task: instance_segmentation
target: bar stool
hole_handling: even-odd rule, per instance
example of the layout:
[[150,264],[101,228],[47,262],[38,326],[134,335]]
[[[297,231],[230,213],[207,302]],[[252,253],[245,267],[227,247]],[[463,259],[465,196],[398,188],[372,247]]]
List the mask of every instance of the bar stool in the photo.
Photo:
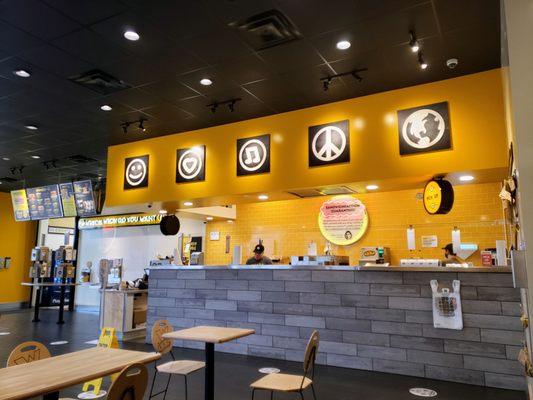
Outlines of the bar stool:
[[44,344],[34,341],[28,341],[20,344],[13,349],[9,356],[7,360],[7,367],[24,364],[43,359],[50,358],[51,354]]
[[[157,320],[152,328],[151,337],[153,347],[155,351],[162,355],[169,353],[173,361],[168,362],[157,366],[157,361],[154,363],[155,371],[150,391],[149,399],[164,393],[163,400],[165,400],[172,375],[181,375],[184,377],[185,389],[185,399],[187,400],[188,396],[188,387],[187,376],[191,373],[201,369],[205,367],[205,363],[200,361],[188,360],[176,360],[172,352],[173,340],[163,338],[163,334],[168,333],[174,330],[167,320]],[[154,385],[158,373],[164,373],[169,374],[165,389],[157,393],[153,394]]]
[[313,384],[316,354],[318,350],[319,342],[319,332],[313,331],[308,342],[305,353],[303,365],[304,375],[280,374],[269,374],[261,378],[250,385],[252,389],[252,400],[254,400],[255,390],[263,390],[271,392],[271,399],[273,399],[274,392],[299,393],[301,399],[304,399],[303,392],[306,388],[311,387],[314,400],[316,400],[316,396]]
[[109,390],[106,400],[142,400],[148,384],[148,373],[146,368],[143,364],[135,363],[124,368],[112,384]]

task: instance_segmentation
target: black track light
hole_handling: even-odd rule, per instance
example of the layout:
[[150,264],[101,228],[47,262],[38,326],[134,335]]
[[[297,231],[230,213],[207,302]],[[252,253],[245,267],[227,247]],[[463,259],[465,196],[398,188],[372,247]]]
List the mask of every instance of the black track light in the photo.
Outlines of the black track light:
[[323,89],[324,91],[328,91],[330,83],[331,83],[331,78],[327,78],[329,79],[323,81]]
[[236,100],[232,100],[228,105],[229,110],[230,112],[234,112],[235,108]]
[[227,105],[230,112],[234,112],[235,110],[235,106],[237,102],[243,100],[240,98],[234,98],[223,101],[219,101],[206,105],[206,107],[209,107],[212,113],[215,114],[219,106]]
[[420,50],[420,46],[417,39],[416,38],[414,31],[411,30],[409,33],[410,37],[409,45],[411,49],[412,52],[415,53],[419,51]]
[[216,102],[212,104],[211,107],[211,111],[213,114],[217,112],[216,111],[218,107],[218,102],[217,104]]
[[428,65],[424,58],[422,53],[420,51],[418,55],[418,60],[420,68],[423,70],[427,69]]
[[144,132],[146,132],[146,128],[144,126],[144,121],[145,121],[144,119],[140,119],[139,122],[139,126],[138,124],[139,129],[143,131]]

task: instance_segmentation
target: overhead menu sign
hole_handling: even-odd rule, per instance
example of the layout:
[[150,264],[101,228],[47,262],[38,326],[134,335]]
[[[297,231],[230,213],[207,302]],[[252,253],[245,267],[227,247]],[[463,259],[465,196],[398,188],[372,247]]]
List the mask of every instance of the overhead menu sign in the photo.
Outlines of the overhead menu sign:
[[361,239],[367,229],[369,221],[365,205],[359,200],[351,196],[337,196],[325,202],[324,202],[320,209],[318,221],[320,230],[322,234],[329,242],[339,245],[350,245]]
[[14,213],[14,217],[16,221],[26,221],[30,220],[30,216],[28,203],[25,189],[11,191],[11,196]]
[[162,218],[162,214],[127,214],[129,215],[102,216],[87,218],[79,218],[78,227],[81,230],[95,229],[110,228],[136,226],[159,225]]
[[30,188],[26,189],[28,203],[31,220],[38,220],[50,218],[59,218],[63,217],[63,213],[59,191],[59,186],[57,184],[40,187]]
[[59,185],[61,197],[61,202],[62,204],[64,217],[73,217],[77,216],[76,206],[75,202],[74,191],[72,183],[63,183]]
[[77,212],[79,217],[86,217],[96,215],[96,208],[92,186],[92,182],[89,180],[79,181],[73,183],[75,202]]

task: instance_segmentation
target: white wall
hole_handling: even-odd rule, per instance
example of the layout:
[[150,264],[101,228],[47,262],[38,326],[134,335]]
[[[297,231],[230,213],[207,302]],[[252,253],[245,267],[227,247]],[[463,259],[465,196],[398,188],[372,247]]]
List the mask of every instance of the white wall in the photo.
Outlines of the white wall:
[[[48,234],[48,225],[54,226],[65,227],[68,225],[73,228],[74,226],[74,218],[64,218],[66,219],[56,220],[51,220],[47,219],[39,221],[38,234],[38,241],[37,245],[43,245],[48,247],[53,250],[57,250],[60,246],[64,245],[65,236],[62,234]],[[69,240],[69,245],[73,246],[74,240],[74,235],[70,235]],[[42,237],[43,233],[45,236],[44,245],[42,242]]]
[[[122,258],[124,262],[123,273],[123,279],[132,280],[142,277],[145,268],[149,267],[149,262],[158,256],[172,256],[174,248],[178,247],[178,236],[163,236],[158,225],[153,226],[128,227],[104,229],[85,230],[81,231],[78,255],[78,273],[90,260],[92,264],[91,283],[98,283],[98,268],[100,259],[109,259]],[[205,225],[203,219],[188,218],[180,216],[181,227],[179,234],[198,236],[202,236],[205,244]],[[99,306],[99,293],[96,287],[78,286],[76,290],[76,305],[85,306]]]

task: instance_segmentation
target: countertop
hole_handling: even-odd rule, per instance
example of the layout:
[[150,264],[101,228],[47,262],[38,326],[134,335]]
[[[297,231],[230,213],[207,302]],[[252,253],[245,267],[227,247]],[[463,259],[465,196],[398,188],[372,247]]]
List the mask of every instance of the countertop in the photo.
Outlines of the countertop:
[[428,266],[424,267],[386,266],[328,266],[306,265],[293,266],[285,264],[275,264],[271,265],[215,265],[177,266],[173,265],[157,266],[150,266],[149,269],[184,270],[200,270],[223,269],[229,269],[238,270],[242,269],[253,270],[320,270],[343,271],[371,271],[404,272],[470,272],[477,273],[481,272],[502,273],[512,273],[511,267],[505,266],[481,267],[440,267]]

